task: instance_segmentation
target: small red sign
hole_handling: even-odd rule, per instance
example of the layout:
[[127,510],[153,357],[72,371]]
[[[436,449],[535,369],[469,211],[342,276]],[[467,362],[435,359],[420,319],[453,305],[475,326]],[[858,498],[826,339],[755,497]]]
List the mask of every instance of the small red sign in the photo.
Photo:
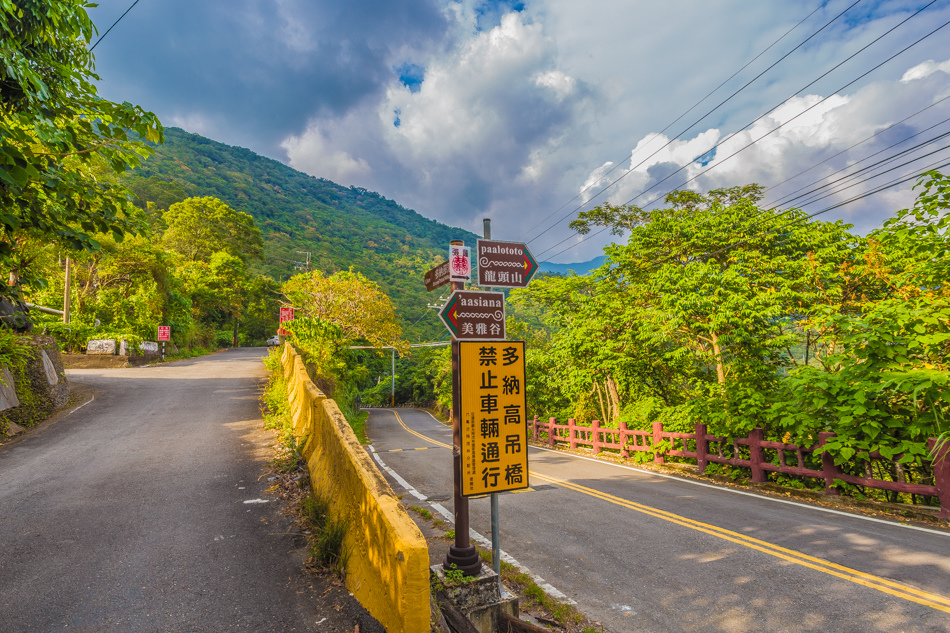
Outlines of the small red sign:
[[294,321],[294,307],[281,307],[280,310],[279,323],[280,321],[281,326],[278,331],[278,335],[285,336],[289,334],[282,326],[283,322]]
[[158,326],[158,342],[170,341],[171,330],[171,326]]

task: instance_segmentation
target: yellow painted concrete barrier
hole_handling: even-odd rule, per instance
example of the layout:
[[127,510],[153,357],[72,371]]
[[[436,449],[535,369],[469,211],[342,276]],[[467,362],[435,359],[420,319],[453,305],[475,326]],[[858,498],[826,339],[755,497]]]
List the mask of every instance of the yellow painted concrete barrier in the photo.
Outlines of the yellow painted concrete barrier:
[[429,631],[429,556],[425,537],[396,498],[391,488],[358,440],[334,401],[327,398],[310,380],[303,361],[290,344],[286,342],[281,359],[294,425],[294,431],[308,465],[313,489],[326,495],[334,505],[334,509],[348,518],[350,527],[345,543],[350,553],[346,574],[346,586],[367,610],[391,633],[412,633]]

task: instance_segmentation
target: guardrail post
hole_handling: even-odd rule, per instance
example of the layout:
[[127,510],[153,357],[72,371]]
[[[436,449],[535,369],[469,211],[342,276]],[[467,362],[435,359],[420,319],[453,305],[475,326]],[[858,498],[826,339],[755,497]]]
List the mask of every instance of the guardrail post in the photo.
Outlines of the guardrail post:
[[928,442],[928,447],[931,453],[935,485],[938,491],[938,497],[941,507],[937,517],[950,520],[950,441],[945,441],[937,448],[938,439],[932,438]]
[[593,420],[592,422],[591,433],[592,447],[594,455],[601,453],[600,444],[600,439],[599,435],[600,427],[600,420]]
[[577,446],[575,420],[572,418],[568,418],[568,441],[570,449],[576,449]]
[[556,431],[555,426],[556,422],[556,418],[550,416],[548,424],[548,442],[549,446],[554,447],[556,444],[555,433]]
[[694,427],[696,438],[696,444],[697,462],[699,474],[704,474],[709,462],[708,457],[709,448],[708,441],[706,437],[707,433],[707,424],[696,423]]
[[538,417],[539,416],[535,415],[532,424],[532,438],[534,441],[538,441]]
[[[841,493],[834,486],[834,480],[842,473],[835,463],[833,456],[824,450],[821,454],[822,470],[826,488],[825,494],[836,496]],[[819,447],[824,446],[830,438],[835,436],[836,434],[832,432],[819,432]]]
[[627,450],[625,442],[626,438],[627,426],[625,421],[619,421],[619,431],[618,435],[620,448],[620,456],[625,459],[630,457],[629,451]]
[[748,438],[749,442],[750,460],[752,475],[751,482],[762,483],[767,481],[766,471],[761,467],[764,460],[763,450],[761,444],[764,440],[764,432],[762,428],[755,428],[750,431]]
[[652,429],[653,435],[652,440],[654,456],[654,464],[661,464],[665,463],[665,457],[659,452],[658,447],[659,443],[662,441],[663,423],[658,421],[652,423]]

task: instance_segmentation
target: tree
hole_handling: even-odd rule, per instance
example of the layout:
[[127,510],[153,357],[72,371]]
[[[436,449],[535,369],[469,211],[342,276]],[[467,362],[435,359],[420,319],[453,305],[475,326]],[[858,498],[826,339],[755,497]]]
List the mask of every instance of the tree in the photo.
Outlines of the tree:
[[209,262],[215,253],[224,252],[246,263],[250,259],[259,259],[263,253],[263,244],[260,233],[250,215],[233,209],[215,197],[189,198],[171,205],[162,217],[167,225],[163,239],[166,245],[189,260]]
[[16,253],[21,243],[32,238],[60,242],[72,249],[93,251],[100,248],[95,233],[110,233],[117,240],[140,231],[143,225],[124,188],[95,176],[97,165],[106,165],[115,175],[137,164],[148,152],[145,142],[161,143],[164,130],[155,115],[129,103],[118,104],[99,98],[94,84],[93,57],[87,46],[95,29],[85,10],[90,5],[81,0],[0,0],[0,265],[11,274],[9,279],[0,279],[0,295],[18,294],[19,282],[42,283],[17,264]]

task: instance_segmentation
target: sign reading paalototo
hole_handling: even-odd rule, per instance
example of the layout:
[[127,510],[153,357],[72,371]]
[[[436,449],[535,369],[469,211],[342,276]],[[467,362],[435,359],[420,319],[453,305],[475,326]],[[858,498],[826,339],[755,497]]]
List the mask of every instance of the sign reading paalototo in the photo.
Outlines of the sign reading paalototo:
[[432,269],[425,273],[424,281],[427,291],[431,291],[450,282],[450,261],[445,261]]
[[479,239],[476,245],[476,259],[478,266],[478,285],[488,287],[526,287],[538,269],[539,265],[524,243],[487,240]]
[[501,341],[497,342],[460,342],[459,351],[461,398],[461,427],[462,495],[467,496],[528,488],[527,428],[525,414],[525,345],[523,341]]
[[455,290],[438,315],[456,340],[496,341],[505,339],[505,299],[503,294],[496,292]]

